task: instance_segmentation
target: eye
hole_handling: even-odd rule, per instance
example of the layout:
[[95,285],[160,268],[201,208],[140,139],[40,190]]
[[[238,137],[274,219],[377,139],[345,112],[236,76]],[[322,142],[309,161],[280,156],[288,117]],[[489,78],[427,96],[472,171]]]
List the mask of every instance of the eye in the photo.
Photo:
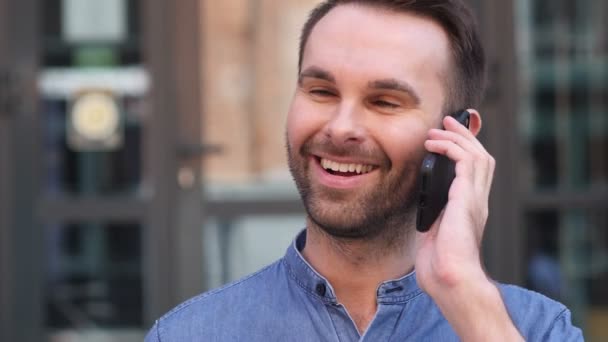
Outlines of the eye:
[[309,91],[309,93],[312,95],[320,97],[332,97],[336,94],[326,89],[320,88],[314,88]]
[[396,103],[387,101],[385,100],[375,100],[371,103],[374,105],[382,108],[391,109],[398,108],[400,105]]

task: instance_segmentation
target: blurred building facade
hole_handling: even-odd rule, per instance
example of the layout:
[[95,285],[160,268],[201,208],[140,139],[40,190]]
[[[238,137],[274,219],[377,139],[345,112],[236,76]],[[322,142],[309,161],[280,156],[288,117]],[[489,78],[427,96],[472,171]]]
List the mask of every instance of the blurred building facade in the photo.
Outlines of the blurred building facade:
[[[243,276],[280,257],[292,238],[305,224],[305,217],[286,165],[284,130],[285,115],[295,87],[299,30],[308,12],[320,0],[196,0],[153,2],[136,0],[0,0],[0,341],[139,341],[155,318],[184,299]],[[489,90],[481,111],[485,118],[481,139],[498,161],[484,252],[487,270],[498,280],[524,285],[568,304],[589,341],[608,339],[608,159],[608,5],[602,1],[530,0],[470,0],[478,15],[489,61]]]

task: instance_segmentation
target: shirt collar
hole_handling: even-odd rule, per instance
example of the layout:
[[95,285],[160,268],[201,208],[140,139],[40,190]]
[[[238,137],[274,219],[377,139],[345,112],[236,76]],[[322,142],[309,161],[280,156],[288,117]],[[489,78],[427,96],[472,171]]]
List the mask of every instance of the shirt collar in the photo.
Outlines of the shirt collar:
[[[294,241],[287,250],[284,259],[292,277],[307,293],[328,303],[337,303],[335,292],[328,280],[316,271],[304,258],[301,253],[306,243],[306,229],[298,234]],[[406,302],[422,293],[422,291],[418,286],[416,280],[415,272],[413,271],[408,274],[398,279],[392,280],[388,280],[380,284],[377,289],[377,299],[379,304],[389,304],[402,303]]]

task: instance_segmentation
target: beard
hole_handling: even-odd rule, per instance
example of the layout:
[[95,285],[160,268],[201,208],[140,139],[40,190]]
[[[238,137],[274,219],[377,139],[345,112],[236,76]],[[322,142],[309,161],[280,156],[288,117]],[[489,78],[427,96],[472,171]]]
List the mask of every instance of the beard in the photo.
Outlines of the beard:
[[[381,240],[387,243],[401,243],[401,238],[413,231],[416,203],[417,183],[418,172],[423,153],[418,155],[400,169],[393,170],[390,160],[385,153],[377,148],[366,149],[359,145],[344,147],[336,146],[327,138],[308,140],[299,151],[293,151],[288,138],[287,149],[289,168],[301,196],[310,221],[320,229],[331,236],[340,240]],[[313,182],[310,173],[311,162],[309,158],[313,151],[322,151],[335,156],[365,157],[369,159],[382,161],[379,168],[373,172],[380,173],[378,182],[353,190],[332,189]]]

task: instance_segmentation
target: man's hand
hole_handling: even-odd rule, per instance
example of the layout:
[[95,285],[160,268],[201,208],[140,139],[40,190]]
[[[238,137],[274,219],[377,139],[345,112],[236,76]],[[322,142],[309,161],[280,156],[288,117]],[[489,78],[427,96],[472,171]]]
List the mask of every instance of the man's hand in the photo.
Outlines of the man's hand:
[[427,233],[418,234],[417,243],[416,267],[417,280],[421,288],[431,296],[462,340],[522,340],[521,336],[513,324],[506,310],[498,289],[484,272],[480,255],[481,242],[488,214],[488,202],[495,164],[494,160],[475,137],[481,126],[479,114],[473,110],[468,110],[471,114],[470,131],[448,115],[443,121],[445,130],[433,129],[429,131],[429,139],[424,144],[428,151],[445,155],[456,163],[456,176],[450,188],[446,208]]

